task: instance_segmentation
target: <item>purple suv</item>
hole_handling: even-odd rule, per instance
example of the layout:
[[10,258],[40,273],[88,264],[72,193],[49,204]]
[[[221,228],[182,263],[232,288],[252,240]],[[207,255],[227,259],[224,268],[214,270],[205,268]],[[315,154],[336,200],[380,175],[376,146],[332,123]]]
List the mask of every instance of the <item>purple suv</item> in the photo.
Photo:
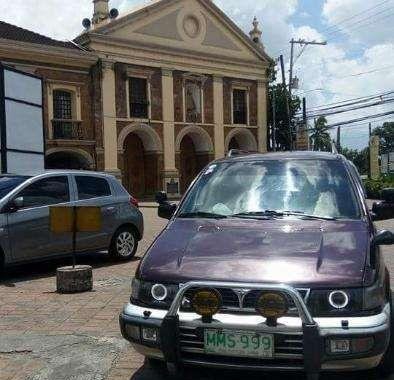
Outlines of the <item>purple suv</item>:
[[[153,366],[179,374],[184,366],[192,365],[234,369],[285,370],[305,371],[310,379],[317,379],[321,372],[371,369],[377,367],[386,376],[394,371],[393,340],[393,319],[389,274],[380,251],[380,245],[394,243],[394,233],[376,230],[372,222],[380,217],[368,210],[361,180],[354,166],[341,155],[317,152],[286,152],[229,157],[212,163],[204,169],[188,190],[178,207],[168,202],[165,193],[158,194],[159,215],[170,220],[141,261],[132,284],[132,295],[120,316],[121,333]],[[387,212],[381,218],[390,217]]]

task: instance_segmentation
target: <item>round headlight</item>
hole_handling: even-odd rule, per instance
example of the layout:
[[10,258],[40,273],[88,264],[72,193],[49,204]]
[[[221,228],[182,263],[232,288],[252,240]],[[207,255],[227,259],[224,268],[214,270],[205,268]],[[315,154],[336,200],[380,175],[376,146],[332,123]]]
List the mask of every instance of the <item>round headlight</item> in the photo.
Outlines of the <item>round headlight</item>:
[[168,294],[167,288],[164,285],[160,284],[156,284],[152,286],[151,290],[151,294],[154,299],[158,301],[162,301],[166,299]]
[[263,292],[258,298],[256,304],[256,311],[260,313],[264,317],[268,319],[275,319],[279,318],[283,316],[287,313],[288,309],[288,303],[286,297],[282,293],[274,292]]
[[332,291],[329,295],[328,299],[329,303],[333,308],[338,309],[342,309],[346,307],[348,305],[349,301],[349,297],[347,293],[343,291],[339,290],[337,291]]
[[191,301],[191,305],[196,313],[204,317],[210,317],[217,313],[221,307],[222,301],[219,292],[214,289],[200,289],[195,292],[193,296]]

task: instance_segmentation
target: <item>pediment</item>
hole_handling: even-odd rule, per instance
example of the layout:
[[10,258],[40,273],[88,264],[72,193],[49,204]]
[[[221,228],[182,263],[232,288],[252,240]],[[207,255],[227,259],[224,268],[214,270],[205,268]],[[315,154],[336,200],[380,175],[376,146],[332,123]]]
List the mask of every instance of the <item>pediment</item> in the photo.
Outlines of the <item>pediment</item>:
[[205,53],[211,56],[216,54],[225,57],[253,61],[270,60],[261,49],[254,47],[252,42],[209,0],[162,0],[130,14],[99,28],[101,34],[127,42],[154,48],[155,46],[163,47],[170,51],[172,50],[198,53],[201,57]]

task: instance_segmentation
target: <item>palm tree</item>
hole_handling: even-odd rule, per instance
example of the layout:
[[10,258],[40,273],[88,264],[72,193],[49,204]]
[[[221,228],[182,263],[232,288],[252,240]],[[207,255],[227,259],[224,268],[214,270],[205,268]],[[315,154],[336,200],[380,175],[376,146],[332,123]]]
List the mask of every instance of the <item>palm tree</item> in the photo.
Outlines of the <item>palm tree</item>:
[[318,151],[331,151],[331,138],[328,132],[327,123],[325,116],[321,116],[315,120],[314,125],[313,132],[310,136],[311,144],[313,146],[313,150]]

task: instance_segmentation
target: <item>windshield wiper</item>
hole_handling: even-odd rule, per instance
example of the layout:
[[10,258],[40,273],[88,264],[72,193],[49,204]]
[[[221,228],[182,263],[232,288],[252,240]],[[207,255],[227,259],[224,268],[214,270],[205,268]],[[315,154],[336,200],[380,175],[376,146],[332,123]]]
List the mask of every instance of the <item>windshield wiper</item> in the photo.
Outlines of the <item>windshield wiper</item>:
[[235,214],[231,215],[231,217],[249,218],[260,219],[268,219],[271,217],[275,217],[279,216],[279,217],[283,216],[283,213],[272,210],[265,210],[263,211],[248,211]]
[[285,211],[281,211],[282,214],[286,216],[300,216],[305,218],[323,220],[337,220],[337,218],[332,217],[315,215],[311,214],[306,214],[305,212],[301,211],[291,211],[287,210]]
[[230,216],[235,217],[252,217],[257,218],[261,217],[262,218],[292,216],[299,216],[305,218],[323,220],[337,220],[333,217],[320,216],[309,214],[304,213],[306,212],[300,211],[294,211],[286,210],[282,211],[270,210],[265,210],[263,211],[255,211],[243,212],[236,214]]
[[197,212],[192,212],[182,213],[177,216],[180,218],[205,218],[220,219],[224,219],[228,217],[225,215],[207,212],[199,211],[195,211]]

